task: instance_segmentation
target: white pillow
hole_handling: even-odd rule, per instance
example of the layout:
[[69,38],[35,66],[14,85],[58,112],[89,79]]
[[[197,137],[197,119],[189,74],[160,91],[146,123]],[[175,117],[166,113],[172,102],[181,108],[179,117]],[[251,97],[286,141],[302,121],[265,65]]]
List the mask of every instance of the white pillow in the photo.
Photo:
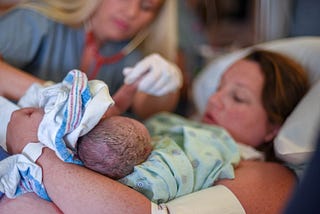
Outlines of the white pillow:
[[280,130],[278,135],[275,140],[275,151],[277,156],[288,163],[296,165],[305,163],[314,150],[315,137],[318,133],[318,126],[320,123],[320,83],[315,84],[320,78],[320,37],[292,37],[268,42],[234,52],[221,57],[211,62],[200,74],[194,81],[193,86],[193,97],[195,106],[200,115],[204,112],[207,101],[211,94],[215,91],[220,79],[222,73],[235,61],[243,57],[254,47],[258,47],[279,52],[292,58],[302,65],[307,71],[310,82],[314,85],[312,88],[289,116]]
[[306,160],[308,160],[310,156],[313,152],[315,148],[315,144],[319,130],[320,120],[320,79],[302,99],[294,110],[291,114],[286,120],[279,133],[275,139],[275,151],[278,157],[287,162],[296,165],[304,164]]

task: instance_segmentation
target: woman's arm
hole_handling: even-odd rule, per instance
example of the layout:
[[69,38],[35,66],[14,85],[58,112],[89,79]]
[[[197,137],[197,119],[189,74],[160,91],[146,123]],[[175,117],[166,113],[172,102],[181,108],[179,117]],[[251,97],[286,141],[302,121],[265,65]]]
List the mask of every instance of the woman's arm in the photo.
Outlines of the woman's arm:
[[235,180],[222,180],[216,183],[224,185],[230,189],[236,196],[244,208],[247,214],[257,214],[255,213],[273,214],[282,212],[290,196],[296,182],[294,174],[286,168],[280,164],[267,162],[247,161],[242,161],[235,171]]
[[151,212],[151,206],[150,201],[138,192],[123,185],[118,182],[80,166],[63,162],[56,157],[55,153],[51,150],[46,148],[40,157],[37,162],[43,169],[43,181],[49,195],[55,204],[61,209],[63,213],[133,213],[142,214]]
[[[48,194],[54,203],[64,213],[137,213],[142,214],[151,212],[151,202],[141,194],[134,190],[120,183],[86,168],[78,165],[64,162],[59,159],[54,152],[48,148],[44,148],[41,155],[36,163],[42,168],[42,179]],[[10,154],[14,154],[21,153],[26,144],[37,139],[37,129],[32,128],[26,131],[26,127],[35,127],[35,120],[28,114],[16,114],[15,119],[10,122],[7,128],[7,149]]]
[[11,66],[0,59],[0,95],[12,100],[17,100],[21,98],[29,87],[34,83],[39,83],[43,85],[44,81],[33,76],[29,74]]
[[0,206],[1,214],[29,214],[33,213],[50,214],[62,214],[62,213],[57,206],[56,206],[51,202],[46,201],[37,196],[36,194],[32,193],[26,193],[14,199],[10,199],[5,196],[3,196],[0,200]]

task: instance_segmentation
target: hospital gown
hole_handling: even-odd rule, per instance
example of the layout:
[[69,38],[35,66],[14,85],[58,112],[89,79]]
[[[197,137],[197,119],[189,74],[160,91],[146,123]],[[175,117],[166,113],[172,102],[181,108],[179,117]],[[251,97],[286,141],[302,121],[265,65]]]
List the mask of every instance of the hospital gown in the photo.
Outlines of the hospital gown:
[[237,145],[230,135],[223,129],[219,127],[203,124],[188,120],[180,116],[168,113],[161,113],[144,122],[153,137],[153,144],[154,148],[147,161],[135,167],[132,173],[119,181],[135,189],[143,194],[155,203],[163,203],[186,194],[206,188],[213,185],[216,180],[225,178],[230,179],[234,178],[234,168],[238,163],[240,159],[240,154]]

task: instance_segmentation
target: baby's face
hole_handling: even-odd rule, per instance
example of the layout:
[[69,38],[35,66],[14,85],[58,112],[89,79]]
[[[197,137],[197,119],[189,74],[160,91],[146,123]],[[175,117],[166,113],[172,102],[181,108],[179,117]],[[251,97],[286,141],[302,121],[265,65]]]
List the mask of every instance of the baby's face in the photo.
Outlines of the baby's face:
[[[40,108],[25,108],[14,111],[12,114],[9,123],[8,123],[6,139],[7,145],[21,144],[31,142],[37,142],[38,140],[37,133],[39,125],[43,117],[44,113],[44,111]],[[23,148],[19,148],[19,150],[21,149]],[[18,152],[20,151],[16,151],[14,152]]]

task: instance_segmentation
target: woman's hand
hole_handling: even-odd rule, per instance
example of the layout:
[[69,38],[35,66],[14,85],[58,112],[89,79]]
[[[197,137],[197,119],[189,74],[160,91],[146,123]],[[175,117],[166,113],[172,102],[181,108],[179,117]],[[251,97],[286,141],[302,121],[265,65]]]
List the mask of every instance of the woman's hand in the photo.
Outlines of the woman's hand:
[[24,147],[30,142],[37,142],[38,140],[37,134],[39,125],[43,117],[44,111],[40,108],[23,108],[13,112],[10,120],[8,124],[7,130],[6,141],[8,152],[14,154],[21,153]]
[[138,90],[151,95],[158,96],[162,96],[175,91],[182,86],[182,75],[180,69],[175,65],[169,62],[162,57],[158,54],[151,54],[143,59],[143,60],[137,63],[135,67],[131,68],[128,67],[123,70],[123,73],[125,77],[125,83],[130,84],[138,80],[141,76],[141,79],[138,86]]

